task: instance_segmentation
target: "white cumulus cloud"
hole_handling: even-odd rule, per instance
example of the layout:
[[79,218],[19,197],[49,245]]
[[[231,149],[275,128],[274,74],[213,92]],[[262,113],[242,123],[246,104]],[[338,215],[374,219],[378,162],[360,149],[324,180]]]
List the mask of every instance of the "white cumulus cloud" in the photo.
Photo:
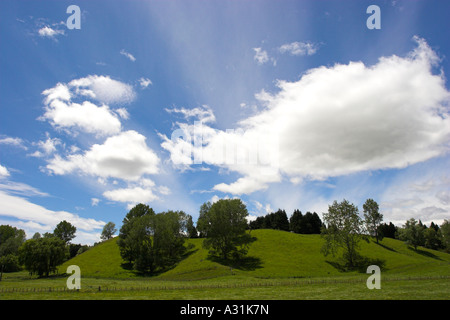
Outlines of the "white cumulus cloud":
[[55,39],[56,36],[60,35],[64,35],[64,30],[54,29],[48,26],[41,27],[38,31],[39,36],[44,37]]
[[7,168],[1,165],[0,166],[0,178],[4,177],[8,177],[10,174]]
[[[122,104],[132,102],[135,98],[135,94],[132,86],[113,79],[107,76],[102,76],[93,75],[73,80],[67,84],[59,83],[54,87],[43,91],[42,94],[46,97],[44,101],[45,105],[44,107],[45,113],[38,119],[49,121],[55,128],[64,130],[68,132],[75,130],[95,134],[101,136],[116,134],[121,131],[121,124],[118,115],[124,119],[128,119],[128,113],[125,108],[111,109],[109,104]],[[96,105],[99,101],[100,105]]]
[[[448,152],[450,137],[450,117],[448,110],[450,95],[445,86],[444,74],[433,74],[432,69],[440,60],[423,39],[415,37],[418,46],[405,57],[392,56],[380,58],[376,64],[368,66],[361,62],[353,62],[311,69],[295,82],[281,81],[277,84],[279,91],[273,95],[263,91],[255,96],[267,107],[255,115],[241,121],[238,128],[231,130],[216,130],[204,124],[200,130],[189,124],[180,124],[180,129],[190,134],[181,139],[169,139],[163,135],[162,147],[176,156],[171,159],[183,161],[188,165],[196,164],[192,160],[196,154],[205,163],[219,166],[242,175],[235,182],[217,184],[213,189],[234,194],[249,193],[266,188],[271,183],[278,182],[285,178],[295,182],[305,180],[320,180],[368,170],[392,168],[401,168],[430,159]],[[230,153],[224,156],[224,147],[228,144],[234,146],[234,158],[227,162]],[[269,162],[261,163],[261,157],[273,155]],[[259,155],[256,159],[248,154]],[[238,156],[245,159],[239,162]]]
[[72,154],[66,157],[65,159],[57,155],[47,163],[47,169],[52,173],[60,175],[77,172],[101,178],[117,178],[127,180],[137,180],[142,176],[146,174],[156,174],[158,171],[159,157],[147,145],[144,136],[135,131],[129,130],[107,138],[103,144],[95,144],[88,150],[83,153]]

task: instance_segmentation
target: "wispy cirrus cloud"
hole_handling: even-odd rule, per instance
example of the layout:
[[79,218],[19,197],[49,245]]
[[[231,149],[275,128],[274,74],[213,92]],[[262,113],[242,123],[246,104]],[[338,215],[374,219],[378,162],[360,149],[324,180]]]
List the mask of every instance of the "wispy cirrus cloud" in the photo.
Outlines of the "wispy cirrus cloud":
[[130,60],[130,61],[135,62],[136,60],[136,59],[132,54],[128,52],[123,49],[120,52],[120,54],[124,56]]
[[27,150],[28,148],[25,144],[25,142],[20,138],[16,137],[2,136],[0,139],[0,144],[18,147],[22,149]]
[[295,42],[283,44],[278,49],[280,53],[288,53],[292,55],[298,56],[313,55],[317,52],[318,48],[318,45],[314,43],[310,42],[301,42],[295,41]]
[[257,61],[258,64],[264,64],[268,62],[269,61],[269,57],[267,51],[259,47],[255,48],[252,49],[255,51],[254,60]]

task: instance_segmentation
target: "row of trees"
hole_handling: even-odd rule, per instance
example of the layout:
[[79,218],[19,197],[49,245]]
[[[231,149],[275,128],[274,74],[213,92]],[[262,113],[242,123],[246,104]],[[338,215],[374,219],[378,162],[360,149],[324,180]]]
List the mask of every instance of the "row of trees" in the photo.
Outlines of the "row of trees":
[[295,209],[289,220],[285,211],[280,209],[274,213],[271,213],[264,216],[257,217],[256,220],[249,222],[249,229],[273,229],[287,231],[291,231],[295,233],[306,234],[320,234],[322,226],[322,221],[316,212],[312,213],[308,211],[304,216],[300,210]]

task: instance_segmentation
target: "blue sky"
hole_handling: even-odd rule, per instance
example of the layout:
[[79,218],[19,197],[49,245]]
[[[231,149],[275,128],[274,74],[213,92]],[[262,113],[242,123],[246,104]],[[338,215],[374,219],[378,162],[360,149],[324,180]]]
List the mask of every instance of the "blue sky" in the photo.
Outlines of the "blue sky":
[[[252,218],[283,208],[290,215],[294,210],[324,212],[334,200],[347,199],[360,207],[368,197],[379,202],[385,220],[400,225],[412,217],[427,223],[439,223],[450,217],[449,97],[450,47],[448,39],[450,4],[446,1],[63,1],[5,1],[0,3],[0,223],[13,225],[25,230],[29,238],[36,232],[51,232],[59,221],[68,220],[78,228],[75,242],[90,243],[98,241],[103,225],[111,220],[119,228],[126,213],[135,203],[145,202],[159,212],[167,210],[182,210],[196,218],[201,203],[239,196],[246,204]],[[382,29],[369,29],[366,25],[369,5],[379,5]],[[81,12],[80,29],[68,29],[68,5],[77,5]]]

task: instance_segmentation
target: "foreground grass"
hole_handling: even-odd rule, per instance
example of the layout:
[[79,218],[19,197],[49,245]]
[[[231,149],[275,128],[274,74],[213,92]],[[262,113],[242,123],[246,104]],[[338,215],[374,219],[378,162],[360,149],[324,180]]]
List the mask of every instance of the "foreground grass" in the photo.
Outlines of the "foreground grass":
[[[55,291],[65,279],[37,279],[38,283],[31,279],[29,285],[40,285],[44,292],[7,292],[1,294],[1,299],[26,300],[136,300],[243,300],[354,300],[450,300],[450,278],[436,279],[406,279],[386,279],[381,281],[381,289],[369,290],[366,285],[365,278],[359,277],[339,278],[332,279],[282,279],[278,280],[270,279],[222,279],[218,281],[201,281],[190,283],[175,281],[142,281],[118,280],[94,279],[83,279],[81,291]],[[53,287],[52,291],[46,291],[47,287]]]

